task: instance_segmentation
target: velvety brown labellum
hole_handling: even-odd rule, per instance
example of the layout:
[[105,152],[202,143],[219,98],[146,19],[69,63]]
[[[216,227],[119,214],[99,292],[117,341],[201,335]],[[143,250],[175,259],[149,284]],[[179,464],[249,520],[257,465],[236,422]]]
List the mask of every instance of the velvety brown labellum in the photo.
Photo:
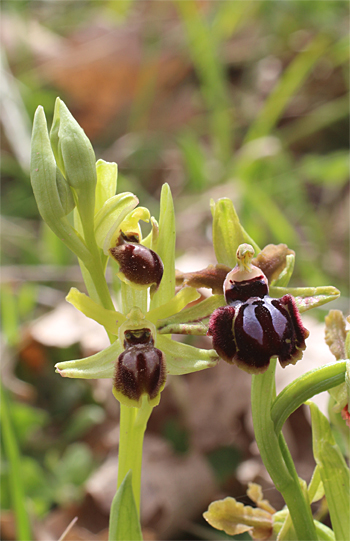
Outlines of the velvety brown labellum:
[[117,246],[110,249],[110,253],[118,263],[120,267],[120,272],[131,282],[141,286],[149,286],[155,283],[158,288],[163,275],[163,264],[159,256],[152,250],[138,243],[125,241],[121,234],[119,238]]
[[139,344],[128,348],[119,356],[116,364],[116,368],[114,384],[116,390],[131,400],[138,401],[145,392],[153,400],[159,393],[165,382],[166,376],[165,363],[163,353],[158,349],[151,345]]
[[144,328],[143,329],[129,330],[124,333],[125,338],[124,343],[125,351],[121,353],[117,361],[115,374],[114,385],[115,389],[130,400],[138,401],[145,392],[151,400],[158,395],[165,383],[166,377],[166,371],[164,355],[160,350],[154,347],[154,341],[150,329]]
[[272,299],[266,295],[264,298],[252,297],[245,302],[237,302],[233,305],[219,308],[213,312],[209,322],[208,335],[213,336],[213,347],[224,360],[230,363],[234,363],[241,368],[251,373],[263,372],[268,368],[271,357],[277,356],[281,365],[295,364],[302,356],[305,345],[305,340],[310,333],[303,327],[293,296],[286,295],[280,299]]

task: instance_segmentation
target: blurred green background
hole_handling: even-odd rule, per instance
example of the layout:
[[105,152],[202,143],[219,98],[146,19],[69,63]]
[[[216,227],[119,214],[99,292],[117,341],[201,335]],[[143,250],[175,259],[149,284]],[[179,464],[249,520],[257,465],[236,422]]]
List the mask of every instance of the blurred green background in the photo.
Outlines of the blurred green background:
[[[346,310],[348,293],[349,199],[349,4],[339,0],[238,0],[186,0],[58,1],[2,0],[1,29],[2,91],[1,151],[2,205],[1,215],[2,271],[2,299],[5,385],[11,392],[3,394],[10,407],[9,429],[24,469],[23,490],[32,514],[42,520],[55,508],[83,501],[82,484],[104,456],[92,451],[88,434],[105,420],[106,412],[86,382],[62,381],[52,371],[54,362],[80,355],[79,343],[62,349],[43,346],[28,332],[28,323],[57,305],[72,284],[80,281],[74,257],[40,220],[28,177],[31,123],[36,106],[43,105],[50,125],[57,94],[64,100],[93,143],[97,157],[119,163],[118,191],[135,191],[142,205],[158,216],[158,200],[162,183],[170,183],[176,207],[179,256],[187,253],[212,263],[210,198],[231,197],[246,229],[259,245],[284,242],[297,253],[294,285],[336,285],[343,294],[338,306]],[[3,457],[3,509],[14,507],[9,498],[12,476],[6,448]],[[168,425],[163,435],[174,442],[181,437],[181,428]],[[6,530],[4,539],[11,539],[11,530]]]

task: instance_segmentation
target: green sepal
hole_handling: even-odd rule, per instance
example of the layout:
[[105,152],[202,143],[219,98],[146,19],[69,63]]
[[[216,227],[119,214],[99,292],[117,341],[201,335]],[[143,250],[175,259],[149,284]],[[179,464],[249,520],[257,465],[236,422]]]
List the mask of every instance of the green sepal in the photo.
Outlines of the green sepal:
[[92,299],[75,288],[71,288],[66,298],[66,300],[86,316],[94,320],[105,327],[106,331],[114,335],[118,335],[118,330],[120,326],[126,319],[124,315],[116,311],[106,309],[99,304],[93,301]]
[[132,472],[130,470],[125,477],[114,497],[111,506],[109,528],[109,541],[142,541],[142,533],[138,514],[132,487]]
[[339,290],[332,286],[308,287],[293,288],[272,286],[269,290],[269,295],[274,298],[279,298],[287,294],[294,296],[297,307],[301,313],[313,308],[317,307],[332,301],[338,298],[340,294]]
[[314,403],[308,402],[311,413],[313,444],[313,452],[317,466],[319,466],[320,474],[324,488],[330,515],[333,530],[337,541],[342,541],[349,539],[350,525],[350,471],[338,446],[333,436],[329,422]]
[[213,242],[217,263],[226,265],[232,268],[236,265],[236,252],[239,245],[245,243],[251,244],[257,254],[261,251],[257,244],[251,238],[246,232],[240,223],[237,213],[231,200],[227,198],[222,198],[215,202],[211,199],[211,209],[213,217]]
[[97,181],[95,195],[95,214],[100,210],[105,202],[116,194],[117,186],[118,167],[116,163],[112,162],[107,162],[101,159],[96,162],[96,167]]
[[190,303],[200,298],[200,293],[194,288],[185,286],[170,300],[165,304],[148,312],[147,317],[155,323],[163,317],[166,316],[170,317],[171,316],[179,313]]
[[164,184],[162,188],[160,202],[159,235],[157,239],[157,253],[163,262],[164,270],[162,279],[158,289],[154,293],[151,298],[150,308],[151,310],[164,304],[173,298],[175,294],[175,245],[176,235],[175,218],[173,200],[170,188],[168,184]]
[[216,366],[219,359],[217,353],[213,350],[208,350],[196,348],[170,339],[169,337],[158,335],[156,346],[164,353],[166,358],[167,372],[171,375],[179,375],[191,373]]
[[72,212],[75,207],[75,201],[73,196],[72,191],[69,185],[58,168],[56,168],[56,181],[59,198],[61,203],[64,214],[67,215]]
[[158,320],[157,325],[157,329],[160,334],[181,334],[202,335],[206,335],[208,328],[209,319],[215,309],[225,305],[224,295],[212,295],[203,301],[191,307],[185,309],[180,312],[166,318]]
[[126,217],[138,204],[138,200],[136,196],[129,192],[124,192],[108,199],[97,213],[95,217],[95,234],[97,245],[104,250],[105,255],[109,255],[108,249],[115,245],[116,238],[122,222]]
[[56,372],[60,374],[63,377],[89,379],[114,378],[115,363],[122,352],[123,348],[119,340],[117,340],[104,350],[86,358],[60,362],[55,365]]
[[58,173],[48,134],[46,120],[43,108],[39,106],[36,111],[34,118],[32,135],[31,152],[31,181],[34,194],[38,207],[40,213],[43,219],[58,237],[84,262],[89,261],[90,253],[86,246],[84,241],[78,233],[70,224],[66,216],[70,211],[72,207],[72,200],[69,194],[70,188],[64,178]]

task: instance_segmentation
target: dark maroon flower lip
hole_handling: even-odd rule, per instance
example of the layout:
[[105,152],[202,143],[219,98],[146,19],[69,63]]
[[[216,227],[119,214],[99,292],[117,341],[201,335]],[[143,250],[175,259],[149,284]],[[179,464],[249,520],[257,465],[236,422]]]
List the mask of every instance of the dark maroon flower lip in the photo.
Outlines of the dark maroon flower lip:
[[[110,254],[118,263],[120,267],[120,271],[128,281],[136,285],[148,287],[155,284],[156,288],[159,287],[163,274],[163,264],[157,253],[137,242],[130,242],[128,237],[121,232],[116,247],[110,248]],[[135,235],[129,238],[136,239]]]
[[224,361],[235,364],[247,372],[254,373],[264,372],[268,367],[272,357],[277,356],[282,367],[296,363],[301,357],[306,346],[305,341],[309,334],[302,324],[294,299],[291,295],[286,295],[280,299],[273,299],[267,295],[263,297],[252,297],[244,302],[237,301],[229,306],[221,307],[214,311],[209,321],[208,335],[212,336],[214,348]]
[[164,357],[163,353],[158,349],[150,345],[139,344],[127,348],[119,357],[116,364],[116,369],[114,383],[115,389],[130,400],[138,402],[143,394],[147,394],[152,401],[159,393],[165,382],[166,376]]
[[124,344],[125,350],[120,354],[116,363],[114,382],[114,387],[116,391],[125,397],[130,401],[139,402],[143,394],[147,394],[150,400],[154,400],[160,392],[165,383],[166,377],[166,372],[165,357],[161,350],[154,347],[154,340],[150,329],[146,328],[125,331],[124,336]]

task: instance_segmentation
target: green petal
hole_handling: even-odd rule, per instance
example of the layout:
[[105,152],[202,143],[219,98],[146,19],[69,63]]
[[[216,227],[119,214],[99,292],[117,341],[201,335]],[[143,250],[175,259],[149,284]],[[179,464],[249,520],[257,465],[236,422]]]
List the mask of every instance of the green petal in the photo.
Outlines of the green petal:
[[139,221],[141,220],[145,222],[150,222],[150,213],[148,209],[144,207],[138,207],[130,212],[123,221],[121,229],[122,229],[124,233],[132,232],[133,233],[138,233],[141,239],[141,229],[139,225]]
[[97,181],[95,197],[95,214],[100,210],[105,202],[116,194],[117,184],[118,167],[116,163],[112,162],[107,162],[101,159],[96,162]]
[[103,249],[104,253],[109,256],[108,251],[115,243],[113,244],[114,237],[117,233],[123,220],[134,207],[138,204],[138,200],[136,196],[129,192],[125,192],[109,198],[95,216],[95,229],[96,241],[99,247]]
[[166,318],[158,320],[157,325],[158,332],[162,334],[180,334],[203,335],[207,334],[209,318],[215,309],[225,305],[225,300],[223,295],[212,295],[200,303],[185,309],[178,313]]
[[71,288],[66,298],[66,300],[85,315],[94,320],[105,327],[108,332],[115,335],[118,335],[118,330],[120,326],[126,319],[124,315],[116,311],[104,309],[100,304],[95,303],[92,299],[75,288]]
[[175,243],[176,237],[175,218],[173,201],[169,185],[165,183],[162,188],[160,204],[159,235],[157,241],[156,251],[163,263],[164,267],[164,273],[158,290],[153,294],[150,305],[150,309],[155,309],[169,301],[175,294]]
[[226,265],[232,268],[236,265],[236,252],[239,245],[245,243],[251,244],[254,248],[256,254],[260,252],[260,248],[257,245],[245,231],[241,225],[237,214],[231,200],[227,198],[222,198],[215,203],[212,199],[211,204],[211,208],[213,216],[213,241],[215,253],[218,263]]
[[287,294],[294,296],[296,304],[300,312],[304,312],[312,308],[317,307],[332,301],[338,298],[340,294],[339,290],[332,286],[308,287],[295,288],[281,287],[276,287],[272,286],[269,290],[269,295],[274,298],[279,298]]
[[286,266],[276,280],[271,283],[271,285],[281,287],[286,287],[288,284],[293,273],[295,261],[295,256],[294,254],[290,254],[286,256]]
[[182,289],[169,301],[165,304],[148,312],[147,316],[152,322],[156,323],[158,320],[178,313],[186,307],[189,303],[194,301],[201,297],[199,292],[194,288],[186,286]]
[[117,359],[123,350],[119,340],[116,340],[115,342],[101,352],[86,358],[69,361],[60,362],[55,365],[56,371],[58,373],[63,377],[89,379],[113,378],[114,374],[115,364]]
[[217,354],[214,350],[208,350],[196,348],[173,340],[165,336],[157,335],[156,347],[165,353],[167,370],[170,375],[180,375],[194,372],[213,367],[216,365],[219,358]]
[[319,467],[327,501],[333,530],[337,541],[348,539],[350,528],[350,471],[337,444],[334,439],[330,425],[327,419],[319,410],[315,404],[308,402],[311,411],[313,442],[313,451],[316,463]]

